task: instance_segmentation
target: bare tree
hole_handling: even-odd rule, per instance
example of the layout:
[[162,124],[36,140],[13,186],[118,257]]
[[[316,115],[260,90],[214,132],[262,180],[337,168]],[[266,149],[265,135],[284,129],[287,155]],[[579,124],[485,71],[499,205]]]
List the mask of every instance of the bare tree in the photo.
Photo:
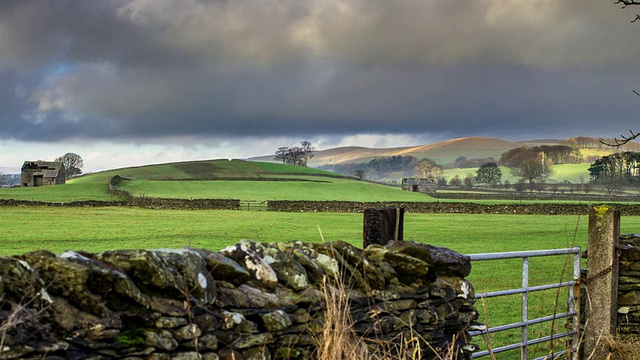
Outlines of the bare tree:
[[311,160],[314,156],[315,147],[311,143],[307,141],[302,141],[300,147],[280,147],[276,150],[274,160],[280,161],[284,164],[287,164],[299,166],[307,166],[309,160]]
[[78,175],[82,174],[83,160],[78,154],[74,153],[66,153],[66,154],[54,160],[58,162],[62,162],[65,168],[66,172],[66,178],[68,179]]
[[[624,145],[640,136],[640,133],[629,130],[630,135],[628,136],[620,135],[620,138],[614,138],[612,142],[607,141],[607,142],[601,140],[600,142],[607,146],[618,147]],[[622,5],[622,10],[629,6],[640,5],[640,0],[616,0],[614,4],[618,4]],[[640,20],[640,14],[636,14],[636,16],[631,22],[633,23]],[[634,94],[640,96],[639,92],[635,90],[632,90]]]
[[[615,3],[616,4],[621,4],[623,9],[627,7],[628,6],[640,5],[640,1],[638,0],[616,0]],[[640,14],[636,14],[636,16],[631,22],[633,23],[639,20],[640,20]]]
[[466,188],[466,189],[470,190],[472,189],[474,184],[475,184],[476,177],[472,174],[470,173],[466,175],[463,181]]
[[291,165],[302,166],[303,166],[305,157],[304,156],[304,152],[302,148],[297,146],[295,147],[288,148],[286,156],[286,163]]
[[360,180],[364,180],[365,176],[365,171],[361,169],[357,169],[359,170],[355,170],[354,175]]
[[535,180],[544,180],[553,173],[551,162],[547,160],[543,152],[539,151],[537,149],[522,147],[524,148],[511,149],[504,153],[501,158],[501,164],[509,168],[510,168],[511,174],[531,183]]
[[303,166],[307,166],[308,162],[314,157],[315,147],[308,141],[302,141],[301,143],[301,147],[303,155],[303,160],[301,165]]
[[282,164],[286,164],[287,157],[287,153],[289,149],[288,147],[281,147],[276,150],[274,160],[281,161],[282,161]]

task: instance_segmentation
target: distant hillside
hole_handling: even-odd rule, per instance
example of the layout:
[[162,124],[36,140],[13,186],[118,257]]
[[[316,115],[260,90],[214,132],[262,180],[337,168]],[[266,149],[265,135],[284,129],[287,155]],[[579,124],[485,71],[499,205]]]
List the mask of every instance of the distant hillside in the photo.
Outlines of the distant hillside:
[[[386,148],[346,147],[341,147],[316,151],[314,157],[310,162],[309,166],[316,167],[349,163],[360,163],[367,162],[375,158],[397,156],[412,156],[418,159],[429,158],[441,165],[452,165],[458,157],[477,158],[493,157],[497,159],[507,150],[523,146],[521,143],[508,141],[496,138],[484,137],[467,137],[440,142],[433,144],[406,147]],[[268,155],[248,159],[262,161],[273,161],[274,156]]]
[[[600,156],[621,151],[640,151],[640,143],[631,142],[619,148],[611,147],[602,144],[599,140],[612,141],[608,139],[604,139],[589,137],[577,137],[566,139],[536,139],[516,142],[490,137],[467,137],[449,140],[436,143],[423,145],[391,148],[373,148],[353,146],[349,147],[340,147],[316,151],[313,159],[309,162],[309,166],[314,167],[349,163],[355,164],[367,162],[375,158],[397,156],[412,156],[418,159],[428,158],[445,167],[451,167],[459,157],[465,157],[469,159],[478,158],[487,158],[492,157],[498,160],[505,151],[515,148],[526,146],[557,145],[561,144],[577,147],[587,156]],[[274,155],[266,155],[247,159],[253,161],[274,162]]]

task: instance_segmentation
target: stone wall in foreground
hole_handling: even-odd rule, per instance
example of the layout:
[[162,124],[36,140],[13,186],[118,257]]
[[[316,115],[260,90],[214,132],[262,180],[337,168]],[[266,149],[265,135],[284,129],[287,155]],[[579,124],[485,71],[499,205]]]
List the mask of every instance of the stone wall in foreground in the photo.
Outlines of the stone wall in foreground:
[[467,358],[474,346],[468,343],[467,329],[477,318],[473,287],[465,278],[471,271],[470,258],[447,249],[409,242],[391,242],[385,246],[371,245],[365,251],[341,241],[319,244],[305,244],[298,242],[271,244],[244,241],[217,252],[204,249],[121,250],[99,253],[67,252],[58,256],[47,251],[39,251],[11,257],[0,257],[0,332],[3,336],[0,358],[21,359],[275,359],[315,359],[317,344],[321,340],[327,305],[325,295],[346,284],[345,297],[353,324],[352,329],[373,349],[380,339],[409,350],[404,342],[413,339],[412,346],[419,346],[426,359],[436,358],[436,353],[444,356],[452,343],[459,359]]

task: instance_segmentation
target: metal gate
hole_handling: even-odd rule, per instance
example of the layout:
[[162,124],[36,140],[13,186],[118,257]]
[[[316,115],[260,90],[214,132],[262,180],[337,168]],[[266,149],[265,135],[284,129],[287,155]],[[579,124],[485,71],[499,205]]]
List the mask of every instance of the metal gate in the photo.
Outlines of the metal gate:
[[239,210],[258,211],[266,211],[267,207],[267,201],[249,200],[241,200],[239,206]]
[[[521,359],[528,359],[527,346],[562,338],[567,338],[570,344],[567,349],[536,359],[553,359],[566,354],[573,355],[577,349],[579,338],[578,330],[579,318],[579,304],[576,304],[576,285],[580,275],[580,264],[581,250],[579,246],[574,248],[512,252],[473,254],[469,255],[472,262],[492,260],[522,258],[522,286],[519,288],[476,294],[476,299],[486,298],[518,294],[522,294],[522,314],[520,322],[502,325],[469,332],[471,336],[475,336],[503,331],[517,328],[521,328],[521,342],[501,346],[487,350],[474,353],[472,358],[478,358],[520,348]],[[535,286],[529,286],[529,258],[534,257],[566,255],[573,254],[573,280]],[[568,287],[568,311],[533,319],[528,319],[528,309],[529,293],[533,292],[562,287]],[[564,332],[534,339],[529,339],[528,326],[563,318],[573,317],[574,329]]]

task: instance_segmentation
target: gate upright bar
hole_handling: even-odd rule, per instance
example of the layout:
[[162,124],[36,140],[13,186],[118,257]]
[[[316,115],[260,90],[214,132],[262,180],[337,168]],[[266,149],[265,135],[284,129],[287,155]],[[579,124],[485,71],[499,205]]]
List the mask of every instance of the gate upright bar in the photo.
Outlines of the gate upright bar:
[[[521,359],[528,359],[528,353],[527,346],[562,338],[570,339],[567,349],[550,354],[554,358],[567,354],[575,354],[579,338],[579,325],[576,301],[577,296],[575,290],[580,274],[580,268],[581,250],[579,246],[574,248],[493,253],[469,254],[471,261],[477,261],[522,258],[522,288],[517,288],[476,294],[476,299],[488,298],[507,295],[522,294],[522,317],[520,322],[496,326],[482,330],[469,332],[471,336],[483,335],[517,328],[521,329],[521,341],[516,343],[473,353],[472,357],[477,358],[521,348]],[[529,286],[529,258],[534,257],[562,255],[568,255],[573,253],[573,280],[534,286]],[[568,312],[558,313],[534,319],[528,319],[528,295],[532,292],[557,288],[568,287]],[[573,319],[574,329],[565,332],[528,340],[528,326],[541,323],[569,317]],[[538,359],[548,359],[547,356]]]

